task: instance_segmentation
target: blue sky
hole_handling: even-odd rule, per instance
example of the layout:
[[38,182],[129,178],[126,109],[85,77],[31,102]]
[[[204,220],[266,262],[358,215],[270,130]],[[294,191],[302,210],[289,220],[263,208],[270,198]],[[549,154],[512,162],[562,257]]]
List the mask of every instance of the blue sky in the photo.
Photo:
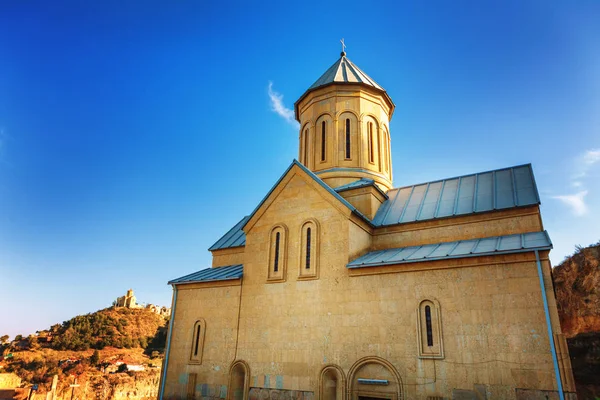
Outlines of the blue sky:
[[140,301],[168,305],[171,299],[170,279],[210,266],[208,247],[257,204],[297,154],[298,131],[295,123],[287,118],[294,101],[339,57],[341,37],[345,38],[349,58],[385,88],[397,105],[391,128],[395,186],[399,186],[531,162],[541,195],[543,219],[556,247],[551,256],[555,266],[579,244],[586,245],[600,240],[600,23],[600,2],[496,1],[391,2],[374,5],[350,2],[328,5],[322,2],[241,4],[214,2],[163,2],[142,0],[122,2],[1,2],[0,15],[0,302],[3,306],[0,334],[27,334],[84,313],[102,309],[132,286]]

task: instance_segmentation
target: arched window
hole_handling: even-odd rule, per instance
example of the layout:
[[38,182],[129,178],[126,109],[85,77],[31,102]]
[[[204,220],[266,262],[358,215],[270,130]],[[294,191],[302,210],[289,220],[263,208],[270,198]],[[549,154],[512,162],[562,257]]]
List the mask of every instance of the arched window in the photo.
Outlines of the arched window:
[[318,223],[314,220],[309,220],[302,224],[301,231],[301,253],[299,273],[299,279],[305,278],[306,279],[314,279],[318,277]]
[[287,239],[287,229],[282,225],[278,225],[271,230],[270,238],[269,266],[267,279],[271,281],[280,281],[285,280],[286,259]]
[[309,131],[307,127],[304,132],[304,157],[303,164],[308,167],[308,162],[309,157],[308,155],[309,151],[308,144],[309,146],[309,141],[308,137],[309,135]]
[[350,160],[351,156],[351,140],[350,123],[350,119],[347,118],[345,121],[345,158]]
[[418,321],[418,336],[419,358],[443,358],[443,345],[441,323],[441,313],[438,301],[426,299],[422,301],[418,308],[417,323]]
[[368,135],[369,155],[369,161],[370,163],[374,163],[374,150],[373,129],[373,124],[372,122],[368,122]]
[[192,344],[190,352],[190,363],[201,364],[202,360],[203,348],[206,325],[204,320],[200,318],[194,325],[192,335]]
[[324,121],[322,121],[322,126],[321,145],[321,161],[325,161],[326,159],[326,122]]

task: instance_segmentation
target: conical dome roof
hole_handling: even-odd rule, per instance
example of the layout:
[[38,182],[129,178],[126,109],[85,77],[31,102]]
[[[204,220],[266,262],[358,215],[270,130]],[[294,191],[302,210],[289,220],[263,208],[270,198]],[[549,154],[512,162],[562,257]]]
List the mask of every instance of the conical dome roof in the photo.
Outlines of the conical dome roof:
[[345,52],[342,52],[340,58],[329,68],[325,72],[325,73],[314,82],[295,103],[296,119],[298,119],[298,104],[312,91],[333,84],[359,84],[367,86],[381,93],[390,104],[392,113],[395,106],[391,99],[383,87],[382,87],[347,58]]
[[334,83],[361,83],[375,88],[382,91],[386,91],[365,73],[353,63],[344,55],[343,55],[314,83],[309,87],[308,92],[319,87]]

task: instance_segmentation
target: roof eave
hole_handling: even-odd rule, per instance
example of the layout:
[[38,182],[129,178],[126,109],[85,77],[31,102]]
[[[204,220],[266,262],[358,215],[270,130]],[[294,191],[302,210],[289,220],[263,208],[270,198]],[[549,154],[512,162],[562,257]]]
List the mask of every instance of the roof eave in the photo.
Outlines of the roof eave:
[[498,251],[482,253],[477,253],[431,258],[426,258],[402,260],[391,262],[370,263],[358,264],[353,265],[350,263],[345,266],[349,269],[353,269],[375,267],[387,266],[423,262],[430,262],[444,260],[479,257],[499,255],[515,254],[547,250],[552,250],[553,246],[549,245],[550,246],[543,246],[534,248],[518,249],[506,251]]
[[367,84],[360,82],[329,82],[329,83],[306,90],[294,104],[295,117],[296,121],[300,122],[299,115],[299,105],[309,93],[318,90],[334,85],[359,85],[365,87],[374,91],[380,94],[387,101],[390,108],[389,120],[391,121],[395,108],[395,104],[385,90],[382,90]]
[[242,278],[240,277],[231,277],[229,278],[210,279],[204,280],[199,280],[189,281],[177,282],[177,280],[173,280],[168,282],[167,284],[172,285],[181,285],[199,283],[206,283],[224,281],[236,280],[240,280]]

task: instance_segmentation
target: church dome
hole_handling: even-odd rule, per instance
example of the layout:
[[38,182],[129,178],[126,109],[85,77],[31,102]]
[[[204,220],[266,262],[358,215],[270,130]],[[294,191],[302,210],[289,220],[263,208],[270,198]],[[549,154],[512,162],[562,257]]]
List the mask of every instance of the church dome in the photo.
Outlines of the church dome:
[[369,87],[382,94],[389,103],[392,113],[395,106],[383,87],[380,85],[346,57],[346,53],[342,51],[340,58],[319,77],[304,93],[295,103],[295,108],[296,118],[298,121],[298,104],[312,91],[334,84],[359,84]]
[[310,86],[294,105],[296,119],[299,123],[299,161],[332,188],[349,184],[361,179],[370,179],[385,192],[392,187],[391,143],[389,123],[395,107],[390,97],[383,88],[347,58],[343,51],[341,57],[318,79]]

